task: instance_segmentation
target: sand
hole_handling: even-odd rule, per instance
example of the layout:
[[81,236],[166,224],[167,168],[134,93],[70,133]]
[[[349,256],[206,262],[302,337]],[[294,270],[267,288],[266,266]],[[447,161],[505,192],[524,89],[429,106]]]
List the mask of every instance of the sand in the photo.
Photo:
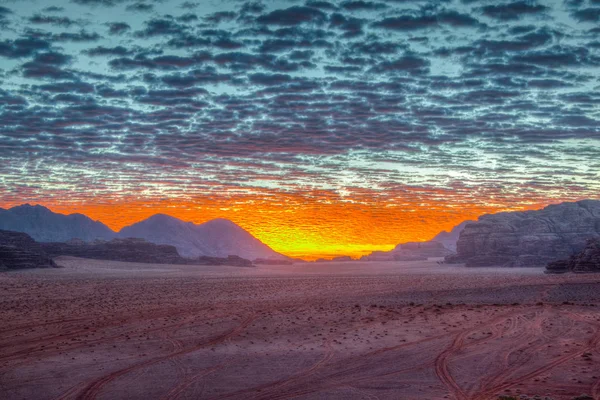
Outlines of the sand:
[[600,275],[545,275],[540,269],[469,269],[459,266],[438,265],[435,260],[424,262],[347,262],[249,268],[134,264],[60,257],[61,268],[0,273],[0,399],[437,399],[479,400],[496,399],[501,395],[536,395],[569,400],[583,393],[600,400]]

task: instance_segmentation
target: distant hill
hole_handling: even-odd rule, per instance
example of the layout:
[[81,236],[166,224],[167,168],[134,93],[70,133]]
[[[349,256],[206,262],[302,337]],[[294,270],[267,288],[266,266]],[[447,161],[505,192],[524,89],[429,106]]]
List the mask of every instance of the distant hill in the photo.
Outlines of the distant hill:
[[254,237],[248,232],[231,221],[224,219],[215,219],[202,224],[197,224],[186,222],[164,214],[157,214],[147,219],[124,228],[118,233],[119,237],[131,237],[142,238],[148,241],[159,244],[167,244],[175,246],[180,254],[185,257],[207,256],[212,257],[226,257],[230,255],[236,255],[243,258],[253,260],[258,258],[267,259],[287,259],[287,257],[275,251]]
[[66,215],[53,212],[47,208],[40,205],[33,205],[25,204],[8,209],[0,209],[0,229],[26,233],[38,242],[64,242],[76,238],[86,241],[92,241],[96,239],[102,239],[107,240],[115,237],[116,233],[99,221],[95,221],[82,214],[74,214]]
[[407,261],[426,260],[430,257],[443,257],[451,253],[442,243],[433,241],[429,241],[425,242],[410,242],[398,244],[393,250],[385,252],[386,251],[375,251],[360,258],[361,261]]
[[460,234],[464,229],[467,224],[475,221],[467,220],[461,223],[453,228],[450,232],[444,231],[441,232],[432,239],[432,241],[441,243],[448,249],[456,253],[456,244],[459,238]]

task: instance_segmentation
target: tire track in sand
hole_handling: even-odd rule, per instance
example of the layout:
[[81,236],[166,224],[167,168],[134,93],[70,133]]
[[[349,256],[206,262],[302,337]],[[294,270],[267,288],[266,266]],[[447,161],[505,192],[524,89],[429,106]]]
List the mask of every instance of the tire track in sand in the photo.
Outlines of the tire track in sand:
[[183,355],[196,351],[204,347],[214,345],[223,342],[229,338],[237,335],[243,331],[247,326],[255,320],[256,316],[252,314],[241,322],[237,327],[208,341],[189,348],[185,349],[163,356],[158,357],[115,371],[92,382],[87,385],[84,390],[79,393],[76,398],[78,400],[88,400],[95,399],[105,385],[112,381],[133,371],[142,368]]

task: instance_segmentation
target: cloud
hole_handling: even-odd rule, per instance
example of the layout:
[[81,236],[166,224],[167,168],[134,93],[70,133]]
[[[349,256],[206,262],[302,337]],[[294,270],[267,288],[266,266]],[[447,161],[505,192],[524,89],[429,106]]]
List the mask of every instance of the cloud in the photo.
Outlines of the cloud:
[[50,48],[51,44],[49,41],[44,40],[33,37],[23,37],[18,39],[0,41],[0,56],[11,58],[27,57],[32,55],[41,50],[45,50]]
[[97,47],[84,50],[84,53],[90,56],[124,56],[129,55],[133,53],[133,51],[126,48],[122,46],[111,47],[97,46]]
[[113,35],[118,35],[122,34],[131,29],[130,25],[126,23],[122,22],[112,22],[114,23],[109,23],[109,33]]
[[541,5],[534,2],[526,1],[518,1],[499,5],[490,5],[482,7],[482,12],[485,16],[504,21],[521,19],[523,16],[543,13],[550,9],[547,6]]
[[572,13],[572,16],[576,19],[581,22],[596,22],[600,21],[600,8],[596,7],[591,7],[593,8],[589,8],[578,10]]
[[66,27],[69,27],[77,23],[71,19],[67,17],[51,16],[44,16],[37,14],[29,18],[29,22],[36,24],[47,24]]
[[275,10],[267,14],[259,16],[256,20],[259,23],[269,25],[292,26],[304,23],[324,23],[326,19],[326,14],[318,9],[316,8],[301,6],[294,6],[286,9]]
[[387,8],[387,5],[383,3],[379,3],[370,1],[356,0],[352,0],[350,1],[345,1],[340,4],[341,8],[350,11],[374,11],[381,10]]

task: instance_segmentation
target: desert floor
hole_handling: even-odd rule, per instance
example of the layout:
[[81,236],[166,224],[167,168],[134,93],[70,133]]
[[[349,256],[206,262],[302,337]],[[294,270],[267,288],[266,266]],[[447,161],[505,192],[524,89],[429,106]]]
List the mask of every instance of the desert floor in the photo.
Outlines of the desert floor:
[[61,268],[0,273],[0,399],[424,399],[486,400],[505,395],[549,396],[556,400],[585,394],[600,400],[600,275],[546,275],[538,269],[469,269],[459,266],[437,265],[436,261],[395,263],[353,262],[247,268],[153,265],[59,258]]

